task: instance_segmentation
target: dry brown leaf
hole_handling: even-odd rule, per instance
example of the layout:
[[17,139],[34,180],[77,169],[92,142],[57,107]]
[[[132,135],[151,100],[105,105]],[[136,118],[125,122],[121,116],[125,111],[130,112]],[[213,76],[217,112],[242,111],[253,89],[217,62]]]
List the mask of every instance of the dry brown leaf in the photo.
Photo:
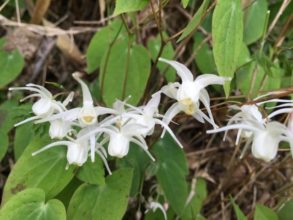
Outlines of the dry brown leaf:
[[[80,64],[84,64],[85,56],[81,53],[79,49],[74,42],[73,35],[71,38],[70,35],[59,35],[57,38],[56,42],[56,46],[60,49],[63,54],[69,58]],[[49,27],[55,27],[55,25],[48,21],[44,19],[43,20],[43,25]]]

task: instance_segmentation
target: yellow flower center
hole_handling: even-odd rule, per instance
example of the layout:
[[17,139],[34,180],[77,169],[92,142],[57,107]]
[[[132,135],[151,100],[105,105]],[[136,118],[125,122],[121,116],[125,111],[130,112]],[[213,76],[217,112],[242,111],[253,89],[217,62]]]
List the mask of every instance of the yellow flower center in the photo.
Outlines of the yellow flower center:
[[87,115],[89,116],[83,116],[82,118],[85,123],[91,123],[94,119],[94,117],[92,116]]
[[181,106],[182,104],[183,110],[187,115],[193,115],[196,109],[196,107],[193,102],[190,98],[186,98],[180,101]]

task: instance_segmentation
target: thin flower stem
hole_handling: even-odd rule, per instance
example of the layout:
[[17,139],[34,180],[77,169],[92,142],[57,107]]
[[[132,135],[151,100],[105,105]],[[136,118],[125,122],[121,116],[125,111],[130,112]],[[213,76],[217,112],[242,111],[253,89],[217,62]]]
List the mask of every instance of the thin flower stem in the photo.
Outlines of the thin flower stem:
[[132,41],[131,36],[133,36],[129,34],[128,44],[127,51],[126,64],[125,68],[125,72],[123,84],[122,95],[122,100],[124,100],[126,96],[126,89],[128,77],[129,68],[130,58],[131,45]]

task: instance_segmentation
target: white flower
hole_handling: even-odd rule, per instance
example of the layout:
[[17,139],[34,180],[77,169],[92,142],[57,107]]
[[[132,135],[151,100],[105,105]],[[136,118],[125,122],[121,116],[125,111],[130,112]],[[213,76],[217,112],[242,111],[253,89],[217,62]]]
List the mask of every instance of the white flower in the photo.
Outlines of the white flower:
[[[257,127],[261,128],[264,127],[264,123],[266,122],[266,119],[263,119],[261,112],[259,111],[257,106],[255,105],[244,105],[240,107],[236,106],[230,106],[230,109],[239,110],[241,111],[237,113],[232,117],[231,117],[227,124],[228,125],[234,124],[236,123],[240,123]],[[236,144],[238,144],[241,136],[244,137],[248,139],[252,136],[252,132],[250,131],[239,129],[238,134],[237,132]],[[223,140],[225,140],[227,135],[228,129],[225,133]]]
[[[179,77],[181,78],[182,82],[181,84],[177,82],[164,86],[161,90],[162,92],[171,98],[172,98],[178,101],[171,106],[165,115],[164,121],[168,124],[172,119],[177,114],[182,111],[189,115],[191,115],[200,122],[204,123],[204,120],[208,121],[215,129],[217,126],[214,121],[210,107],[210,99],[208,93],[205,88],[206,86],[214,84],[223,85],[226,81],[232,79],[225,77],[221,77],[211,74],[204,74],[199,76],[195,79],[190,71],[187,67],[182,64],[175,61],[165,60],[167,59],[160,58],[160,61],[167,63],[172,66],[176,70]],[[201,102],[206,109],[209,116],[208,116],[201,111],[199,107]]]
[[108,151],[109,155],[120,158],[126,156],[129,150],[129,146],[130,142],[132,142],[136,144],[144,150],[152,160],[155,160],[148,150],[148,147],[142,135],[141,134],[141,129],[145,129],[144,128],[143,126],[139,124],[128,123],[118,127],[111,125],[104,126],[100,125],[97,126],[97,128],[93,129],[85,134],[86,135],[81,136],[80,139],[87,138],[90,136],[96,135],[100,136],[102,133],[107,134],[109,138]]
[[33,94],[29,95],[21,100],[22,101],[35,97],[40,98],[32,105],[32,110],[35,115],[35,116],[26,119],[14,125],[18,126],[27,122],[41,119],[45,119],[49,117],[54,113],[58,112],[62,112],[66,110],[66,106],[72,98],[73,94],[74,93],[70,93],[69,95],[64,102],[64,103],[59,102],[54,99],[52,94],[45,88],[41,86],[30,83],[25,86],[27,87],[15,87],[9,88],[10,91],[23,90],[34,92]]
[[109,167],[106,159],[107,155],[103,147],[102,148],[103,141],[99,144],[96,143],[96,139],[91,136],[87,138],[79,138],[88,132],[89,131],[83,129],[77,134],[77,138],[75,139],[71,138],[67,136],[68,141],[59,141],[51,143],[45,146],[39,150],[32,153],[32,157],[44,151],[56,146],[67,146],[67,157],[68,165],[75,164],[79,166],[82,166],[87,160],[89,155],[89,151],[91,151],[92,162],[94,162],[94,157],[96,152],[100,157],[104,163],[105,167],[111,175],[111,171]]
[[111,109],[99,106],[97,107],[94,106],[92,97],[88,87],[87,86],[80,78],[80,72],[76,72],[72,74],[72,75],[75,80],[78,81],[81,86],[82,90],[83,98],[83,106],[81,107],[74,108],[46,118],[44,120],[40,120],[38,121],[39,123],[49,121],[53,121],[59,119],[63,120],[64,122],[71,123],[77,120],[78,124],[75,123],[75,125],[79,125],[82,127],[89,126],[94,124],[97,122],[97,118],[99,115],[116,113],[116,111]]
[[162,126],[171,136],[182,149],[183,147],[176,137],[175,135],[166,123],[157,117],[161,117],[163,116],[158,113],[158,107],[160,103],[160,100],[161,96],[160,92],[158,92],[154,94],[153,93],[152,97],[146,105],[138,107],[135,107],[124,102],[119,101],[121,105],[124,105],[130,107],[127,111],[124,107],[124,112],[121,114],[123,118],[122,122],[119,122],[120,125],[128,122],[134,124],[141,125],[140,129],[137,132],[143,137],[145,137],[153,134],[155,127],[156,123]]
[[229,130],[234,129],[241,129],[253,132],[250,138],[245,145],[249,146],[252,142],[252,153],[254,157],[263,160],[267,162],[272,160],[276,157],[279,143],[283,141],[289,142],[291,149],[293,148],[293,141],[292,136],[288,133],[288,129],[284,125],[280,123],[275,121],[262,124],[258,123],[254,124],[249,122],[245,122],[241,121],[242,122],[236,124],[230,125],[217,129],[207,131],[207,133],[215,133]]

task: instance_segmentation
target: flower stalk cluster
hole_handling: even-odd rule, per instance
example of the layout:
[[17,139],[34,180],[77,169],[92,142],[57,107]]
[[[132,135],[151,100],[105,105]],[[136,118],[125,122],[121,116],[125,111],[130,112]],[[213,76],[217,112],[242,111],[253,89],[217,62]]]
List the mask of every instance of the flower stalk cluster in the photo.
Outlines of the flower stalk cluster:
[[[108,155],[113,157],[122,158],[128,154],[130,141],[134,143],[143,149],[149,156],[152,160],[156,160],[149,151],[145,138],[153,134],[157,124],[164,129],[162,137],[166,131],[170,134],[180,147],[183,147],[170,128],[169,124],[178,113],[184,112],[201,122],[207,121],[215,128],[217,128],[210,109],[210,101],[208,93],[205,87],[212,84],[218,84],[223,85],[225,81],[231,79],[210,74],[205,74],[200,76],[195,79],[191,72],[181,63],[161,58],[160,60],[172,66],[176,71],[182,82],[171,83],[157,91],[145,105],[136,107],[127,103],[127,100],[122,101],[118,100],[114,103],[112,108],[95,105],[91,94],[88,87],[81,79],[81,75],[78,71],[72,74],[73,78],[80,84],[82,91],[83,99],[82,106],[69,109],[67,107],[69,103],[73,100],[74,94],[72,91],[64,101],[56,100],[54,96],[45,88],[41,86],[33,84],[28,84],[24,87],[9,88],[12,90],[21,90],[33,92],[21,101],[31,98],[38,98],[32,107],[33,116],[20,122],[15,125],[15,127],[33,120],[36,123],[50,123],[49,136],[56,141],[52,142],[32,154],[36,155],[55,146],[67,146],[67,157],[68,165],[73,164],[81,166],[86,162],[89,157],[94,163],[96,154],[102,159],[109,173],[111,173],[107,161]],[[176,101],[167,111],[164,115],[159,113],[159,106],[162,94],[166,95]],[[207,116],[200,108],[201,102],[207,111]]]

